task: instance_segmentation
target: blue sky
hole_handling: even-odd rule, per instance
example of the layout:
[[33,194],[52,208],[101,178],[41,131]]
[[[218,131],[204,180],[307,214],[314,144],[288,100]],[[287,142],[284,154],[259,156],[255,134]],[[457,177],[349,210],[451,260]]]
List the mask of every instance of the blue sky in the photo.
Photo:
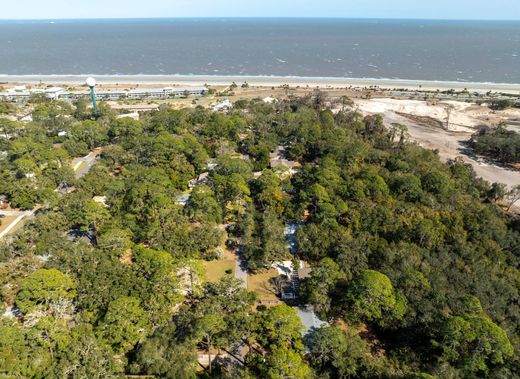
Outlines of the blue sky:
[[436,0],[430,1],[416,0],[249,0],[84,0],[13,0],[2,2],[0,19],[50,19],[73,18],[115,18],[150,17],[336,17],[359,18],[420,18],[443,19],[520,19],[520,0]]

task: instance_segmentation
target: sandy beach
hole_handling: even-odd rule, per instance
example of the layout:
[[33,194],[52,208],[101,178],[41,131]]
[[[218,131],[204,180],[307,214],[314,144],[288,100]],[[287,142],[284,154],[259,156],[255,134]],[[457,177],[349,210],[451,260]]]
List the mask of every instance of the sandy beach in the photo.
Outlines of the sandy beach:
[[253,86],[268,87],[287,85],[294,87],[350,88],[378,87],[382,89],[400,89],[429,91],[462,90],[466,89],[472,92],[486,92],[490,91],[516,94],[520,94],[520,84],[496,83],[446,82],[438,81],[427,81],[392,79],[313,77],[252,76],[223,76],[201,75],[102,75],[87,74],[83,75],[0,75],[0,83],[38,83],[72,85],[82,84],[87,76],[94,76],[100,84],[131,84],[170,85],[174,84],[194,86],[206,84],[217,86],[226,86],[233,82],[238,84],[246,82]]

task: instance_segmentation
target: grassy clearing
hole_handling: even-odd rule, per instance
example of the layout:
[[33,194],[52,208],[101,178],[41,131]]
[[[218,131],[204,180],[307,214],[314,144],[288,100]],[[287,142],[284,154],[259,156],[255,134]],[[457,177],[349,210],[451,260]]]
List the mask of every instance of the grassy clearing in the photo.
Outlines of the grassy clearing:
[[221,259],[207,262],[204,262],[206,273],[206,279],[210,282],[217,282],[225,275],[227,270],[232,270],[232,275],[234,275],[236,264],[236,258],[234,254],[226,250],[223,257]]
[[279,300],[276,295],[276,289],[270,284],[269,280],[278,276],[279,275],[276,269],[271,269],[264,271],[260,272],[254,275],[248,275],[248,290],[255,292],[258,296],[258,301],[275,301]]

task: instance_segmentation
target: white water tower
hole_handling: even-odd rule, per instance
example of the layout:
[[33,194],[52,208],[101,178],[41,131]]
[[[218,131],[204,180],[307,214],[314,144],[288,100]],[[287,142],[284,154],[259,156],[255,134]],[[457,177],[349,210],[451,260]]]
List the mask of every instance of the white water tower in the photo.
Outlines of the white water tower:
[[94,110],[98,109],[97,108],[97,105],[95,91],[96,80],[92,77],[88,77],[86,80],[86,84],[90,89],[90,93],[93,106]]

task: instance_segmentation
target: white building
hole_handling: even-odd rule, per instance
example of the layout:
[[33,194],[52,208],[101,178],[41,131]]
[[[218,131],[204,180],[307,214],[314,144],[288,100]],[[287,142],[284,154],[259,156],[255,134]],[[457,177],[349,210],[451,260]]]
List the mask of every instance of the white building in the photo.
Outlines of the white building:
[[48,97],[54,100],[55,100],[59,99],[60,95],[61,95],[65,92],[63,88],[57,87],[52,87],[44,90],[43,93]]
[[127,98],[132,99],[161,99],[181,97],[197,96],[201,96],[207,93],[207,87],[166,87],[161,89],[138,89],[132,90],[127,93]]
[[129,113],[118,115],[115,117],[118,119],[127,118],[131,118],[135,120],[139,120],[140,117],[139,112],[131,112],[133,113]]
[[263,102],[267,104],[271,104],[279,102],[278,101],[278,100],[272,97],[268,97],[270,96],[263,98]]
[[215,105],[214,105],[212,109],[215,111],[228,111],[232,109],[233,107],[232,103],[227,99],[225,99],[219,103]]
[[[136,89],[132,90],[110,91],[97,91],[96,96],[98,100],[110,100],[114,101],[126,99],[142,100],[147,99],[164,99],[180,97],[199,96],[205,96],[209,90],[205,87],[166,87],[164,88]],[[42,89],[27,90],[25,86],[19,86],[0,93],[0,99],[3,98],[13,101],[18,100],[25,100],[34,94],[43,94],[52,99],[57,100],[67,100],[71,101],[76,99],[90,96],[89,92],[66,92],[63,88],[57,87],[53,87]]]

